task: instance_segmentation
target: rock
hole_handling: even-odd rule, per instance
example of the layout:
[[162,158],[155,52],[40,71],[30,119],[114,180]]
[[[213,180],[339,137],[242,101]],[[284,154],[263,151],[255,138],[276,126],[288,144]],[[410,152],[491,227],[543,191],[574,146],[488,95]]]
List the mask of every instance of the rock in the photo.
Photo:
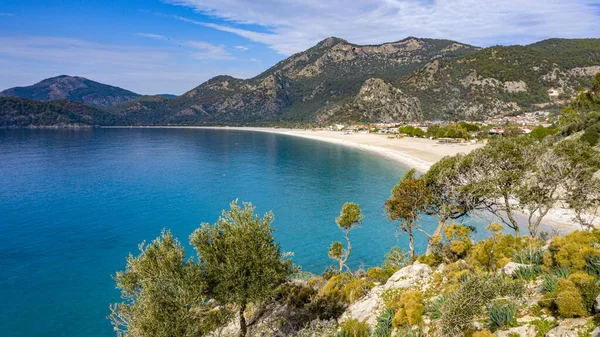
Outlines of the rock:
[[586,331],[587,327],[586,328],[587,319],[581,318],[575,319],[567,319],[563,321],[556,327],[549,331],[546,335],[546,337],[578,337],[582,333]]
[[496,331],[495,334],[498,337],[506,337],[518,335],[521,337],[535,337],[536,335],[536,331],[535,326],[529,325],[522,325],[524,326],[514,327],[507,330],[500,331]]
[[412,286],[428,277],[432,274],[432,270],[430,266],[421,263],[417,261],[416,262],[408,266],[401,269],[390,277],[387,281],[385,285],[382,286],[384,290],[400,288],[408,288]]
[[505,274],[510,276],[514,276],[514,272],[519,268],[528,266],[527,264],[523,264],[512,262],[508,262],[502,269],[502,270]]
[[600,337],[600,326],[597,327],[591,332],[590,337]]
[[526,316],[522,316],[524,317],[517,318],[517,322],[520,323],[529,323],[539,318],[535,317],[533,317],[528,315]]
[[406,289],[417,285],[426,283],[432,273],[432,269],[428,266],[417,261],[413,264],[405,267],[401,269],[391,276],[384,285],[375,287],[365,296],[356,302],[349,306],[340,319],[341,322],[349,318],[354,318],[360,321],[366,321],[367,324],[374,326],[378,315],[383,307],[384,302],[381,296],[383,292],[393,289]]
[[596,313],[600,313],[600,295],[598,295],[595,300],[594,304],[594,308]]

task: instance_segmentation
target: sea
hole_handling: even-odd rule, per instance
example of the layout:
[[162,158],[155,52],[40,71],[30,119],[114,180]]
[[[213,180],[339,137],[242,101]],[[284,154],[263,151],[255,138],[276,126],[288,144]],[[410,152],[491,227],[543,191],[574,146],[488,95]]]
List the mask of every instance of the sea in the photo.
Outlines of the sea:
[[[229,129],[133,129],[21,130],[0,130],[0,335],[12,337],[107,337],[115,335],[109,320],[109,305],[120,301],[120,295],[111,276],[124,268],[127,254],[138,254],[138,244],[152,240],[169,228],[185,247],[189,257],[195,254],[189,243],[189,235],[203,223],[214,223],[233,200],[253,202],[259,214],[273,210],[276,239],[284,252],[292,252],[294,262],[307,272],[320,273],[333,263],[326,254],[331,241],[343,241],[344,235],[334,222],[343,204],[351,201],[359,204],[365,217],[363,225],[350,233],[353,250],[348,264],[353,268],[367,268],[381,264],[386,253],[393,246],[408,247],[408,238],[396,232],[396,225],[386,218],[383,205],[391,190],[407,169],[396,162],[363,150],[285,135]],[[417,251],[424,252],[426,242],[425,237],[417,237]],[[424,228],[432,228],[436,221],[426,217],[420,220]]]

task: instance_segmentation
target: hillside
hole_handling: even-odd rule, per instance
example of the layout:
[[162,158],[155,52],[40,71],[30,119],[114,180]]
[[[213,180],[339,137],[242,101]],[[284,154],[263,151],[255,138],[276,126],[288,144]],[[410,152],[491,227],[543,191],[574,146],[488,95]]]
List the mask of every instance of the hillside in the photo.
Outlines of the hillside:
[[0,127],[67,127],[105,125],[112,125],[115,121],[112,115],[104,111],[75,102],[64,100],[59,100],[48,102],[40,102],[21,98],[7,97],[0,97]]
[[[374,45],[363,46],[352,44],[339,38],[331,37],[320,42],[315,46],[305,51],[292,55],[256,77],[246,80],[238,79],[228,76],[218,76],[158,107],[148,106],[140,106],[138,112],[127,108],[126,114],[137,113],[139,124],[149,123],[158,108],[164,116],[163,123],[220,123],[276,121],[280,120],[303,121],[314,120],[319,110],[330,104],[348,100],[359,93],[364,83],[371,78],[381,78],[389,82],[407,75],[433,60],[443,58],[451,58],[470,54],[478,48],[452,41],[427,39],[409,38],[396,42]],[[409,119],[410,115],[401,110],[396,112],[395,118]],[[386,114],[381,118],[391,118]]]
[[46,79],[31,86],[10,88],[0,92],[0,97],[17,97],[40,101],[50,101],[54,100],[65,99],[85,104],[90,106],[101,107],[113,105],[139,97],[140,95],[124,89],[96,82],[82,77],[63,75]]

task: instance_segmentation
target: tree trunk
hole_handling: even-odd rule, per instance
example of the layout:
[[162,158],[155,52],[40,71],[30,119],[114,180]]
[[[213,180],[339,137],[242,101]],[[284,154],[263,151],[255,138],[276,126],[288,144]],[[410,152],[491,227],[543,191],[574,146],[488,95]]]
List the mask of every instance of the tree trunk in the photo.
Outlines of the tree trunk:
[[445,221],[439,220],[438,225],[433,234],[429,237],[428,242],[428,244],[425,255],[429,255],[432,253],[433,245],[433,240],[439,235],[440,235],[445,225]]
[[416,260],[415,259],[415,253],[414,242],[414,238],[412,230],[410,230],[408,231],[409,237],[409,244],[411,260],[412,261]]
[[240,332],[239,336],[241,337],[245,337],[247,333],[247,325],[246,320],[244,315],[246,307],[246,303],[243,303],[240,308],[239,314],[240,326]]
[[505,211],[508,218],[512,226],[509,226],[514,229],[515,233],[515,237],[520,237],[520,231],[519,226],[517,222],[514,218],[510,204],[508,195],[504,195]]

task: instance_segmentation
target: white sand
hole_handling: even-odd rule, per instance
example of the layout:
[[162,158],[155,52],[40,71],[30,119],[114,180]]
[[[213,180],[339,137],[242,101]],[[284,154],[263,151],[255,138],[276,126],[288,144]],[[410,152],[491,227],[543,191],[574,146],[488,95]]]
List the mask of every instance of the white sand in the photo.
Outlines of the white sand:
[[484,145],[480,143],[476,144],[467,143],[463,144],[439,144],[437,140],[431,140],[427,139],[406,137],[401,139],[391,139],[382,134],[360,133],[354,133],[346,134],[340,131],[310,130],[275,128],[237,127],[218,128],[248,131],[255,131],[273,133],[312,139],[337,144],[370,151],[385,156],[411,168],[415,168],[417,171],[425,172],[436,162],[445,156],[449,156],[461,153],[467,153]]

